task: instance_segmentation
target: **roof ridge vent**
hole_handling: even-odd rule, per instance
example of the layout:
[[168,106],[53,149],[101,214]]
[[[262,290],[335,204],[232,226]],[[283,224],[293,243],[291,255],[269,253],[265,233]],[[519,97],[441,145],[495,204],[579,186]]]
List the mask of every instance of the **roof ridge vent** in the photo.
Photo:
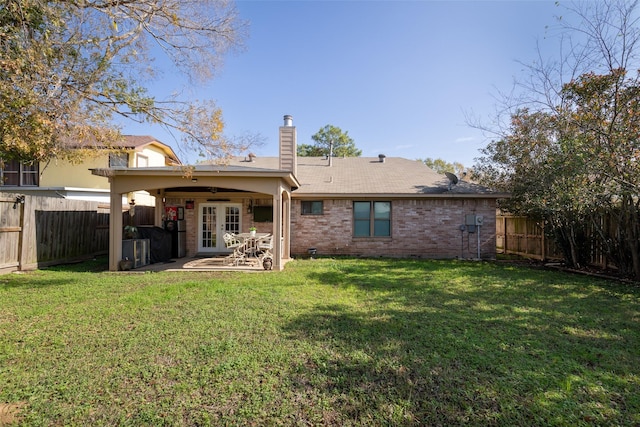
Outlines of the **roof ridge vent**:
[[386,155],[384,154],[380,154],[378,155],[379,161],[380,163],[384,163],[385,161]]

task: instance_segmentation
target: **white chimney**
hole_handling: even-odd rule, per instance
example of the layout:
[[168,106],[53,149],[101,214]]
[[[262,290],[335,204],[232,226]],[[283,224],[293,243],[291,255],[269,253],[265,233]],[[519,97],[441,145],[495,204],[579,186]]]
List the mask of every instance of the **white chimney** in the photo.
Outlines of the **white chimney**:
[[297,172],[297,140],[296,129],[293,125],[293,119],[291,115],[284,115],[284,126],[281,126],[279,130],[279,146],[280,150],[279,163],[279,168],[282,170],[291,171],[295,176]]

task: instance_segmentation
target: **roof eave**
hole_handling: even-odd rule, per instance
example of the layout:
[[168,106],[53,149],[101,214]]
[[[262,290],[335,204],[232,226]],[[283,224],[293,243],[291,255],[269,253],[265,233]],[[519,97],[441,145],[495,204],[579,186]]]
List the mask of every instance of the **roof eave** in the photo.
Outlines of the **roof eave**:
[[447,193],[432,194],[418,193],[307,193],[295,192],[292,197],[299,199],[344,199],[367,198],[412,199],[497,199],[510,198],[512,195],[505,193]]
[[267,171],[249,171],[227,170],[223,168],[207,170],[190,169],[189,166],[183,165],[172,167],[161,167],[127,168],[121,167],[111,168],[94,168],[90,170],[93,175],[106,177],[121,176],[147,176],[151,175],[164,176],[179,176],[195,178],[209,176],[213,175],[221,177],[249,177],[262,178],[267,177],[283,179],[294,190],[300,187],[300,184],[296,177],[290,172],[277,170]]

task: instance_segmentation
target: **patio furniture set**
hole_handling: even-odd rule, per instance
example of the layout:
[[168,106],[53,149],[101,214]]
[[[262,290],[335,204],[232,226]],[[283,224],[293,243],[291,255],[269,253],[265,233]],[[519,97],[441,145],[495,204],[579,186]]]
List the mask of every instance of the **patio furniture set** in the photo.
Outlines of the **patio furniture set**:
[[273,246],[273,235],[269,233],[240,233],[236,234],[230,233],[225,233],[223,237],[224,239],[226,248],[232,250],[231,254],[228,257],[229,263],[237,266],[240,264],[255,264],[260,265],[266,270],[271,270],[273,265],[273,256],[272,252]]

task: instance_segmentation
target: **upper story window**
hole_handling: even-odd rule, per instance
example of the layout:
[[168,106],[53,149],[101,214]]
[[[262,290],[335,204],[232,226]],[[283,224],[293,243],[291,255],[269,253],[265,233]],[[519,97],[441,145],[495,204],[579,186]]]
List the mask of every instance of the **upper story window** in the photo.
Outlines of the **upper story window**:
[[120,152],[111,152],[113,153],[109,153],[109,167],[128,167],[129,161],[129,157],[128,153]]
[[356,201],[353,203],[354,225],[354,237],[391,237],[391,201]]
[[22,163],[16,160],[9,161],[0,161],[0,186],[39,186],[39,166],[37,163],[32,165]]
[[323,215],[323,201],[301,201],[301,215]]
[[149,159],[148,157],[143,155],[137,154],[136,157],[136,166],[139,167],[148,167],[149,165]]

